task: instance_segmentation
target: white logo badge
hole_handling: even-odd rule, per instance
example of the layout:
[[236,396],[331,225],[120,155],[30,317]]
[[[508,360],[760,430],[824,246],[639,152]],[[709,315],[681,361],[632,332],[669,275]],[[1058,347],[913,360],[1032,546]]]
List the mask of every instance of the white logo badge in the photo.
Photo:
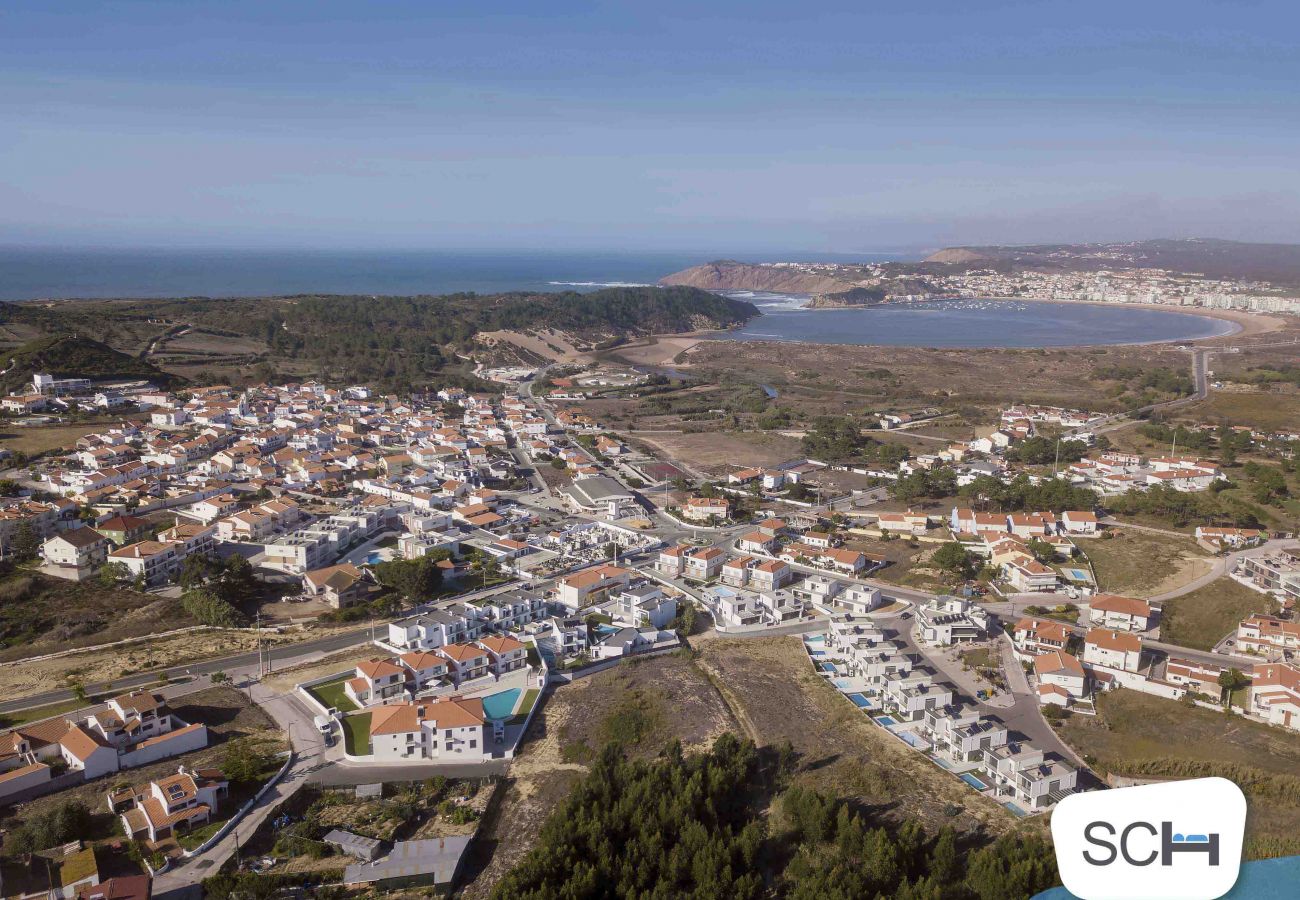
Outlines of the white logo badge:
[[1214,900],[1226,894],[1237,880],[1241,860],[1247,805],[1241,788],[1226,779],[1216,777],[1074,794],[1063,800],[1053,812],[1051,826],[1060,874],[1065,887],[1082,900]]

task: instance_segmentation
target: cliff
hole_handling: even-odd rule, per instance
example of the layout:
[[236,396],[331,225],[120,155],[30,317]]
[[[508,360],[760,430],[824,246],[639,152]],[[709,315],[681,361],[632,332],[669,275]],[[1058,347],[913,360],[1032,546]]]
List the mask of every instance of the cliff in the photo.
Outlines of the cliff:
[[845,291],[854,287],[852,283],[829,276],[802,271],[797,268],[743,263],[729,260],[723,260],[698,265],[660,278],[660,285],[683,285],[709,290],[748,290],[787,293],[826,294]]
[[879,287],[868,288],[864,287],[858,287],[845,291],[814,295],[807,304],[808,308],[848,308],[872,306],[882,303],[886,298],[886,291]]

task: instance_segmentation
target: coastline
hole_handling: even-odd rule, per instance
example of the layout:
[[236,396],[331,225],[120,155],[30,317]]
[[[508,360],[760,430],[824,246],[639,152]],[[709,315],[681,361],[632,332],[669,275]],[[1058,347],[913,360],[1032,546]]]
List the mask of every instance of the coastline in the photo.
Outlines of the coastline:
[[[1194,315],[1226,321],[1232,325],[1232,330],[1222,334],[1198,338],[1136,341],[1118,343],[1061,345],[1050,349],[1115,346],[1142,346],[1164,344],[1203,344],[1228,338],[1249,338],[1285,329],[1289,323],[1286,318],[1265,313],[1149,303],[1116,303],[1104,301],[1057,300],[1033,297],[982,297],[969,299],[1064,304],[1083,304],[1102,307],[1122,307],[1175,314]],[[661,366],[670,365],[680,368],[690,368],[691,362],[684,358],[693,348],[705,341],[735,340],[718,338],[718,330],[652,336],[649,342],[619,349],[614,352],[630,364],[645,366]],[[749,343],[775,343],[816,346],[836,346],[812,341],[767,341],[756,338],[738,342]],[[854,344],[849,346],[893,347],[898,345]],[[1012,350],[1029,350],[1037,348],[1002,348]]]

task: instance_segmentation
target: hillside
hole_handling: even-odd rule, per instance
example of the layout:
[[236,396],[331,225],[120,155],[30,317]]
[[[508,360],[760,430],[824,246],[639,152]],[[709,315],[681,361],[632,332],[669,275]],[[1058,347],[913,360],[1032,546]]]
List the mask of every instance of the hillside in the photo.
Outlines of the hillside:
[[968,246],[947,248],[930,255],[921,264],[1035,268],[1069,271],[1092,271],[1097,269],[1156,268],[1185,273],[1197,273],[1213,278],[1254,279],[1288,285],[1300,285],[1300,245],[1249,243],[1210,239],[1188,239],[1084,244],[1055,244],[1012,246]]
[[[689,287],[610,288],[586,294],[573,292],[391,297],[318,295],[262,298],[66,301],[53,304],[25,303],[7,305],[13,319],[49,333],[74,331],[107,335],[106,340],[131,349],[148,345],[152,338],[190,328],[204,334],[204,347],[220,350],[223,344],[240,347],[238,358],[211,372],[213,379],[268,378],[281,374],[374,384],[393,390],[433,383],[480,386],[470,376],[479,333],[502,331],[560,331],[590,347],[620,337],[725,328],[738,325],[759,314],[753,305]],[[183,362],[176,348],[186,346],[184,339],[170,344],[167,352]],[[208,358],[191,349],[191,365]],[[167,367],[173,364],[169,355],[159,357]],[[127,356],[134,365],[147,365]]]
[[748,290],[790,293],[824,294],[848,290],[854,286],[853,282],[828,275],[810,273],[800,269],[763,264],[753,264],[724,260],[699,265],[662,277],[660,283],[666,285],[685,285],[706,290]]
[[8,370],[0,379],[0,389],[6,393],[23,390],[35,373],[46,373],[66,377],[84,377],[96,380],[148,380],[161,387],[170,386],[178,382],[177,378],[136,357],[118,351],[96,340],[75,334],[55,334],[33,340],[9,352],[13,364],[5,360]]

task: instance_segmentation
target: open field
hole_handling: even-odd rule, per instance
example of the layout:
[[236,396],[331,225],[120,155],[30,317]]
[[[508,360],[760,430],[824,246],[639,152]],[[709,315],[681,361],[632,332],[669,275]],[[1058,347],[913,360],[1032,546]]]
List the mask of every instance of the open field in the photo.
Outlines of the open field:
[[927,563],[930,557],[942,544],[926,543],[914,548],[907,540],[881,540],[848,534],[845,545],[848,549],[855,550],[874,556],[884,557],[888,562],[886,566],[871,574],[872,578],[895,585],[929,591],[942,592],[951,588],[951,579],[935,568],[931,568]]
[[738,466],[769,466],[802,456],[799,440],[774,433],[748,432],[721,432],[629,434],[630,440],[645,444],[675,460],[680,460],[695,469],[720,474]]
[[1093,566],[1099,589],[1105,592],[1130,596],[1145,597],[1176,589],[1205,574],[1211,567],[1209,556],[1190,537],[1186,539],[1123,528],[1111,528],[1108,533],[1113,536],[1077,542]]
[[[1213,390],[1205,401],[1182,408],[1177,417],[1179,421],[1247,426],[1268,432],[1295,429],[1300,422],[1300,393],[1279,386],[1271,390]],[[1296,346],[1295,354],[1300,358],[1300,346]]]
[[586,770],[586,760],[610,739],[618,739],[631,754],[653,756],[674,740],[680,740],[685,751],[703,748],[724,731],[740,731],[717,690],[686,654],[673,654],[632,662],[555,689],[535,716],[519,757],[512,765],[502,802],[486,819],[467,860],[465,897],[485,897],[496,882],[531,846],[530,837]]
[[1160,626],[1162,640],[1199,649],[1210,649],[1223,637],[1234,630],[1241,620],[1252,613],[1269,612],[1275,605],[1269,596],[1246,587],[1229,577],[1222,577],[1202,588],[1171,600],[1163,605]]
[[1007,830],[1015,821],[1002,807],[979,795],[888,735],[812,671],[798,637],[735,640],[718,638],[697,641],[699,663],[726,697],[747,734],[761,745],[778,745],[789,740],[799,759],[793,783],[857,802],[885,816],[916,817],[933,831],[946,824],[962,832],[981,831],[994,834]]
[[91,646],[191,626],[197,623],[181,610],[178,600],[125,589],[101,587],[96,580],[75,583],[20,569],[0,581],[0,663],[78,647]]
[[1188,777],[1224,775],[1242,786],[1249,798],[1247,851],[1252,857],[1300,853],[1300,775],[1300,735],[1250,721],[1246,719],[1122,689],[1099,697],[1097,718],[1075,715],[1058,727],[1060,736],[1102,773],[1159,777]]
[[[253,630],[212,629],[167,637],[121,647],[93,650],[45,660],[14,662],[0,666],[0,695],[17,698],[63,686],[72,678],[88,685],[116,680],[127,675],[169,668],[201,660],[248,652],[256,649],[257,637]],[[347,629],[344,625],[336,628],[318,628],[283,634],[262,633],[263,646],[295,643],[302,640],[325,637]]]
[[13,452],[20,452],[31,456],[72,447],[78,439],[90,433],[102,431],[104,427],[104,421],[88,423],[44,425],[40,426],[22,426],[0,418],[0,446]]
[[716,370],[770,384],[782,393],[776,405],[812,406],[807,412],[862,412],[864,408],[906,408],[924,405],[1000,405],[1009,402],[1034,402],[1106,410],[1116,406],[1105,397],[1109,384],[1095,375],[1099,369],[1118,367],[1146,370],[1167,367],[1181,372],[1188,369],[1187,354],[1158,347],[1125,346],[1053,349],[944,349],[724,341],[702,341],[682,356],[701,377]]

